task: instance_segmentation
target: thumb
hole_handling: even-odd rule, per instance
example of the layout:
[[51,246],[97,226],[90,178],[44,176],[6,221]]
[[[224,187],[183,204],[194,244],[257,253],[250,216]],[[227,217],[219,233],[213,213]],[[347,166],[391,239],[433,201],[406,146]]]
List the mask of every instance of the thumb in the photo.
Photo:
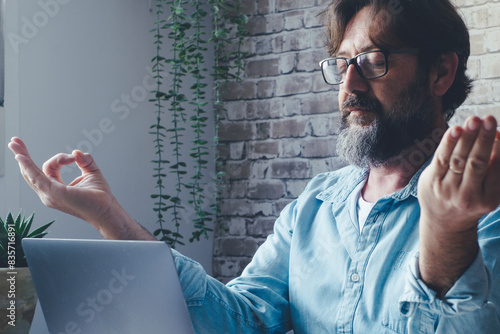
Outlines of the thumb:
[[74,150],[72,153],[75,157],[75,161],[77,165],[82,172],[83,173],[91,173],[100,172],[100,171],[92,156],[88,153],[84,153],[78,150]]

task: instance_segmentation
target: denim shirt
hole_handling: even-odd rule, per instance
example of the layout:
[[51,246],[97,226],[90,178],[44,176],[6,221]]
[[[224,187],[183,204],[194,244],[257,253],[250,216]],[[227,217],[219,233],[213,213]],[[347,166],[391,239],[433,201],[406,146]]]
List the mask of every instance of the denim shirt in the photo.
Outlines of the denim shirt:
[[206,275],[200,265],[176,252],[174,256],[193,324],[197,333],[285,333],[293,328],[295,334],[354,333],[500,333],[499,309],[500,299],[500,232],[500,210],[482,218],[478,227],[480,251],[472,264],[449,291],[442,300],[420,280],[418,266],[420,209],[417,198],[417,183],[421,170],[415,175],[404,189],[379,199],[370,213],[362,230],[358,226],[356,208],[357,193],[353,190],[367,177],[367,171],[354,167],[347,167],[335,172],[320,174],[311,181],[303,193],[283,210],[274,227],[274,231],[256,253],[252,261],[240,276],[226,285]]

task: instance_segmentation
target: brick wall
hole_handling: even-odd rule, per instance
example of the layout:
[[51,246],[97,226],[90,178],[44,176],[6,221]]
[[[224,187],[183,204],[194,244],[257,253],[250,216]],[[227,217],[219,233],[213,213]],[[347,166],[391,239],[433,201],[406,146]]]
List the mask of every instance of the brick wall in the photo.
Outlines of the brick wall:
[[[339,117],[336,91],[324,83],[317,63],[327,56],[323,43],[323,29],[316,15],[329,4],[329,0],[259,0],[243,2],[244,12],[251,18],[248,25],[249,35],[244,45],[248,54],[243,83],[232,85],[224,97],[227,102],[227,113],[221,124],[220,133],[222,144],[223,169],[227,174],[227,182],[224,189],[220,219],[227,230],[219,230],[216,235],[214,255],[214,276],[224,282],[239,274],[272,229],[274,221],[283,207],[299,195],[310,178],[319,173],[340,168],[344,164],[336,157],[335,150]],[[453,122],[460,122],[469,114],[495,114],[500,120],[500,3],[493,1],[469,0],[457,0],[471,31],[471,38],[474,49],[470,64],[470,73],[477,81],[473,95],[459,111]]]
[[460,124],[467,116],[472,114],[480,116],[491,114],[495,116],[500,123],[500,2],[492,0],[454,0],[455,4],[459,7],[462,14],[469,29],[471,44],[471,56],[468,63],[469,73],[475,81],[473,91],[464,105],[457,112],[456,117],[452,120],[451,124]]

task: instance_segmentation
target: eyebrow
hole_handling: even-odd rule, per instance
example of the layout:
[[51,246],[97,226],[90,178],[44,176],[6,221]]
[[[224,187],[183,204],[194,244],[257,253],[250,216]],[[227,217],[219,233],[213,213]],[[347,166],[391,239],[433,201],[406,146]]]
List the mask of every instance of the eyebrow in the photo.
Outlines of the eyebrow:
[[[380,49],[376,46],[374,45],[369,45],[360,49],[358,54],[365,52],[372,51],[372,50],[376,50]],[[341,57],[345,57],[350,58],[348,55],[348,53],[344,51],[340,51],[340,52],[333,56]]]

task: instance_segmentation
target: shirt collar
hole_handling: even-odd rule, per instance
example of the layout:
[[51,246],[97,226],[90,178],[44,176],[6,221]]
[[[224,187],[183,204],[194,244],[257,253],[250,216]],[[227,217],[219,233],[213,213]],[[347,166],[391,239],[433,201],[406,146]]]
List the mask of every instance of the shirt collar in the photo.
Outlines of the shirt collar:
[[[335,205],[346,200],[350,194],[354,191],[358,184],[362,182],[369,175],[369,170],[357,167],[351,166],[343,170],[334,184],[318,194],[316,198],[325,202],[330,202]],[[390,195],[386,196],[394,199],[400,201],[407,199],[411,195],[418,199],[418,194],[417,187],[419,178],[424,169],[429,165],[432,159],[431,158],[419,169],[404,188]]]

